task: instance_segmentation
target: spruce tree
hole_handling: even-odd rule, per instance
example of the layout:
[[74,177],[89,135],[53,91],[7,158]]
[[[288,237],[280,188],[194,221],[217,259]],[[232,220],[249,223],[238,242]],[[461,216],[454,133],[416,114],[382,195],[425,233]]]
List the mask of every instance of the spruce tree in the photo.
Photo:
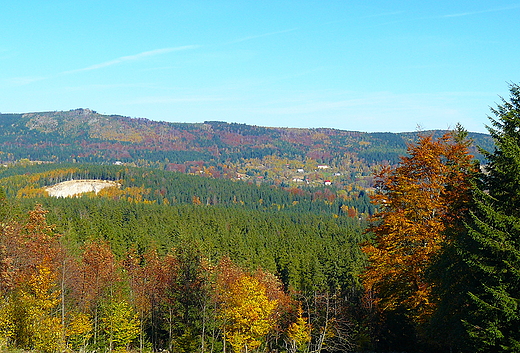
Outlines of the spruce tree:
[[488,129],[495,142],[495,151],[485,153],[488,161],[481,176],[474,184],[472,201],[462,230],[454,228],[447,245],[432,271],[438,284],[436,289],[441,298],[435,314],[432,319],[432,328],[439,340],[466,352],[520,352],[520,86],[511,83],[510,88],[511,96],[509,101],[502,99],[502,103],[495,109],[491,109],[496,118],[490,118],[491,125]]

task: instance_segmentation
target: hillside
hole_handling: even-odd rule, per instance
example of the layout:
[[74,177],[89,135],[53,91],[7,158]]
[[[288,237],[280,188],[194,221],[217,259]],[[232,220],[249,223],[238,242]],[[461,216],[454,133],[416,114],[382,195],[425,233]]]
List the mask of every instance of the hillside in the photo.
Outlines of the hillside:
[[[150,167],[220,178],[250,180],[299,187],[306,185],[316,186],[329,183],[340,188],[362,190],[370,186],[373,169],[376,165],[397,163],[400,156],[406,154],[406,144],[416,139],[418,133],[369,133],[328,129],[273,128],[212,121],[201,123],[175,123],[159,122],[113,115],[107,116],[88,109],[78,109],[70,111],[46,112],[20,114],[0,114],[0,160],[3,164],[22,159],[28,159],[34,161],[109,164],[124,164],[142,167]],[[478,146],[489,149],[493,146],[489,135],[473,133],[469,135]],[[439,135],[440,131],[424,132]]]

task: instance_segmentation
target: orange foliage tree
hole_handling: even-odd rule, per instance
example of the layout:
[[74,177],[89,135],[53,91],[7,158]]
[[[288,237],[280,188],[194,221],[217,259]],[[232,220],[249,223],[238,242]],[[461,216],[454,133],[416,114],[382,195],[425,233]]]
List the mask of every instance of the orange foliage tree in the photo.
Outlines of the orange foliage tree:
[[99,331],[99,313],[102,299],[107,296],[107,292],[114,283],[118,281],[117,270],[117,263],[114,255],[108,243],[104,241],[92,241],[86,244],[82,257],[80,267],[80,274],[75,287],[73,289],[75,298],[81,311],[89,313],[93,319],[93,326],[94,343],[97,343]]
[[267,338],[276,341],[281,337],[296,318],[296,314],[298,302],[285,292],[282,283],[278,277],[271,273],[262,269],[257,269],[253,276],[257,280],[261,286],[265,287],[266,295],[269,301],[276,303],[275,307],[271,314],[271,321],[273,324],[271,337]]
[[416,144],[409,144],[408,151],[409,156],[403,157],[400,165],[393,169],[386,167],[376,176],[376,193],[372,200],[379,206],[379,210],[372,219],[374,225],[370,229],[374,236],[371,241],[364,244],[363,251],[368,255],[369,265],[362,277],[367,293],[374,296],[379,309],[383,311],[390,311],[400,308],[405,308],[412,319],[421,321],[430,314],[433,307],[431,296],[431,285],[428,281],[425,273],[433,257],[437,254],[446,238],[444,233],[448,224],[453,224],[468,199],[469,181],[475,167],[469,154],[465,131],[459,125],[456,131],[447,133],[437,139],[432,136],[421,136]]
[[156,335],[156,323],[153,316],[154,311],[154,307],[158,306],[164,299],[167,281],[166,274],[167,272],[165,267],[158,255],[156,250],[152,248],[147,251],[143,255],[139,255],[135,249],[132,249],[127,255],[124,266],[128,274],[131,294],[132,303],[137,312],[140,324],[139,334],[140,350],[144,350],[145,331],[145,324],[150,324],[152,331],[152,341]]
[[59,316],[60,293],[57,280],[62,250],[58,239],[59,235],[54,232],[53,226],[48,225],[46,221],[46,212],[40,205],[36,205],[34,209],[29,212],[26,220],[12,220],[8,223],[2,223],[0,229],[0,298],[0,346],[12,338],[20,348],[33,349],[46,352],[60,349],[63,343],[62,330],[62,321]]

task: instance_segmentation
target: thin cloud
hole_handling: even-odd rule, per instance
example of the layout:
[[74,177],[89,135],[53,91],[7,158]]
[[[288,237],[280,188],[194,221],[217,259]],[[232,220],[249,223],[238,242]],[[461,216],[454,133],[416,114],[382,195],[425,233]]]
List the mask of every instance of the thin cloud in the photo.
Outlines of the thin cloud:
[[[399,15],[405,13],[405,11],[392,11],[390,12],[375,13],[359,17],[362,19],[365,19],[382,17],[386,17]],[[341,23],[344,23],[348,21],[347,19],[341,19],[343,20],[339,20],[329,21],[322,24],[326,25]]]
[[143,71],[154,71],[165,70],[178,69],[182,67],[180,66],[162,66],[164,67],[159,67],[147,68],[140,70]]
[[64,88],[68,91],[79,91],[96,90],[100,90],[118,88],[153,88],[153,85],[147,84],[134,83],[130,84],[116,83],[114,84],[91,84],[87,85],[73,86],[66,87]]
[[258,35],[250,36],[242,38],[232,41],[225,43],[228,44],[233,44],[251,40],[264,37],[280,34],[286,33],[298,30],[298,28],[292,28],[294,29],[290,29],[279,31],[266,33]]
[[4,80],[4,82],[11,86],[21,86],[30,84],[36,82],[51,79],[62,75],[66,75],[81,72],[95,70],[119,64],[125,62],[141,60],[145,58],[177,51],[189,50],[199,48],[199,45],[189,45],[177,47],[165,48],[147,51],[133,55],[125,56],[109,61],[83,68],[74,70],[66,71],[53,75],[48,76],[28,77],[16,77]]
[[165,48],[148,51],[133,55],[125,56],[120,57],[116,59],[98,64],[79,69],[63,72],[63,74],[67,74],[79,72],[95,70],[119,64],[125,62],[141,60],[141,59],[153,56],[160,55],[176,51],[181,51],[186,50],[195,49],[199,47],[198,45],[189,45],[185,46],[169,48]]
[[15,77],[4,80],[9,86],[22,86],[30,84],[36,82],[48,79],[48,77],[40,76],[31,77],[27,76],[29,77]]
[[505,7],[495,8],[477,11],[466,12],[462,13],[452,14],[448,14],[441,17],[445,18],[449,18],[458,17],[468,16],[486,13],[497,12],[511,10],[520,8],[520,4],[515,4],[517,5],[513,5]]

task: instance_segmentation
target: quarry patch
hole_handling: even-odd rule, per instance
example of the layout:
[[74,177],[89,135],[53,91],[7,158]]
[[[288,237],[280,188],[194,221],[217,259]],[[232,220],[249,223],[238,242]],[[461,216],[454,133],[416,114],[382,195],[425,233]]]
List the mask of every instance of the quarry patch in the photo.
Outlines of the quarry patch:
[[44,189],[48,192],[49,196],[56,197],[69,197],[89,192],[95,192],[96,194],[101,190],[108,187],[113,187],[115,186],[119,188],[122,185],[113,181],[104,180],[86,179],[80,180],[71,180],[62,182],[46,188]]

